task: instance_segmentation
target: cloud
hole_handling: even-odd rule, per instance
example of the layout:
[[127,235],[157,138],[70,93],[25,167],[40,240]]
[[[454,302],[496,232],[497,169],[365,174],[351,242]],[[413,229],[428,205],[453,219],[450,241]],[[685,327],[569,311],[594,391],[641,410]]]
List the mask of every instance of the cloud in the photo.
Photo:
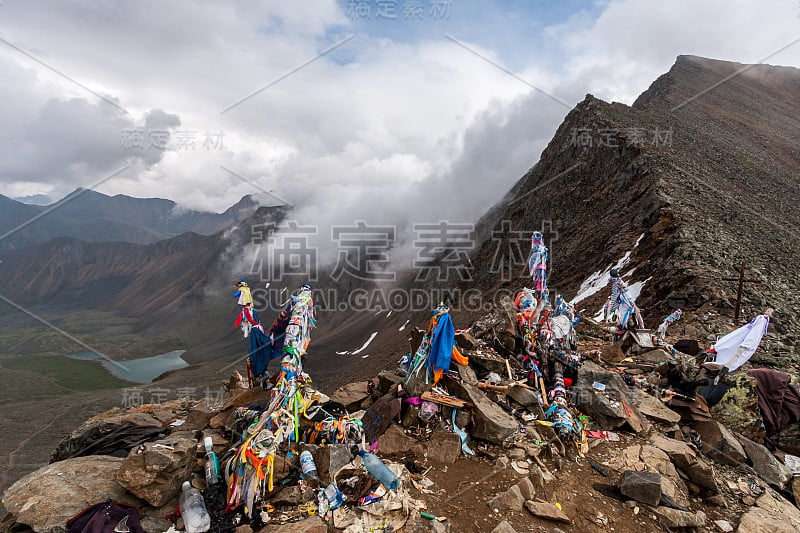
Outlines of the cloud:
[[[51,196],[59,196],[79,186],[85,186],[131,162],[135,164],[134,170],[143,171],[161,162],[163,151],[150,149],[126,149],[120,141],[125,131],[138,131],[142,129],[131,118],[105,103],[91,103],[84,99],[59,100],[54,98],[47,101],[33,114],[0,132],[0,177],[9,191],[18,194],[47,192]],[[178,117],[156,109],[147,115],[146,122],[150,126],[157,124],[168,134],[166,128],[180,123]]]
[[[109,96],[128,112],[122,112],[8,47],[0,48],[0,73],[7,82],[0,89],[7,125],[0,135],[0,179],[19,196],[74,188],[96,180],[127,158],[137,158],[135,167],[100,187],[101,192],[173,198],[185,207],[221,211],[246,194],[272,189],[298,206],[295,218],[319,226],[320,246],[331,252],[330,226],[364,220],[374,224],[477,220],[537,159],[568,110],[546,94],[574,105],[589,91],[600,98],[630,103],[681,54],[695,54],[740,61],[757,61],[796,38],[798,7],[793,0],[757,5],[746,2],[625,0],[598,3],[544,26],[535,8],[515,10],[513,22],[498,9],[486,15],[486,3],[464,3],[472,19],[408,32],[414,39],[392,38],[349,20],[340,3],[329,1],[242,3],[140,2],[104,7],[78,0],[39,11],[21,2],[7,2],[2,9],[11,40],[97,92]],[[119,147],[121,129],[137,126],[150,130],[168,128],[174,140],[194,135],[194,146],[134,154]],[[445,30],[497,65],[509,64],[524,83],[448,39]],[[800,65],[800,44],[774,57],[770,62]],[[220,110],[284,76],[283,80],[223,114]],[[322,58],[314,57],[352,34],[356,37]],[[221,142],[208,144],[209,134]]]

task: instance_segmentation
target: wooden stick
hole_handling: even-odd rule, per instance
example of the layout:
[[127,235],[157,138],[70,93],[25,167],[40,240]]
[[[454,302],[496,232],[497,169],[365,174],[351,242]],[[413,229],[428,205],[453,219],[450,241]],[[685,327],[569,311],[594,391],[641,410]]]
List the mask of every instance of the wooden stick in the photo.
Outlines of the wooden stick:
[[547,397],[544,381],[542,377],[539,377],[539,383],[541,391],[543,398],[545,408],[549,408],[549,403]]
[[515,382],[508,384],[511,386],[517,386],[525,388],[529,390],[537,391],[535,390],[538,390],[534,387],[532,387],[521,381],[513,381]]
[[507,394],[510,386],[504,385],[496,385],[488,383],[482,382],[477,383],[478,388],[484,390],[489,390],[502,393]]
[[507,367],[508,376],[509,380],[513,381],[514,379],[511,368],[510,363],[508,359],[505,359],[506,369]]
[[447,406],[458,408],[471,407],[473,404],[460,399],[429,391],[425,391],[419,396],[422,400]]

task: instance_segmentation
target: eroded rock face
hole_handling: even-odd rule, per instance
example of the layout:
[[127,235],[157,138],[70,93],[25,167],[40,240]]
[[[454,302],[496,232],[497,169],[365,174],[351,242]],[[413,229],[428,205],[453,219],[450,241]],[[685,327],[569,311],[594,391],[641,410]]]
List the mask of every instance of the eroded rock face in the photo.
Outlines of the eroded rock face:
[[18,522],[28,525],[40,533],[65,533],[68,520],[91,505],[107,500],[123,502],[139,506],[142,502],[123,488],[116,480],[116,474],[125,459],[106,456],[88,456],[69,459],[46,466],[22,478],[5,491],[2,503],[10,513],[15,516]]
[[151,443],[143,444],[143,450],[133,449],[116,473],[118,483],[136,496],[146,501],[156,508],[167,503],[177,495],[183,482],[188,479],[194,467],[197,453],[197,441],[187,433],[183,433],[178,436],[173,436]]

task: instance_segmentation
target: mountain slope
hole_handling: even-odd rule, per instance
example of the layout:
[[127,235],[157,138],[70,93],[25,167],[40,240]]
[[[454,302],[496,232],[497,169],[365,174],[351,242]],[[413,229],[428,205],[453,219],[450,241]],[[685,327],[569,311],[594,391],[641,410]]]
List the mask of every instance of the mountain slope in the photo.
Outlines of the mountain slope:
[[[800,255],[800,152],[796,140],[800,134],[800,71],[793,68],[743,65],[681,55],[669,72],[658,79],[631,107],[602,101],[589,96],[568,114],[536,166],[516,185],[517,195],[493,209],[494,230],[500,229],[500,220],[510,220],[513,229],[529,232],[552,220],[558,234],[552,245],[552,286],[571,299],[591,273],[601,273],[631,252],[621,271],[630,273],[629,282],[645,282],[639,302],[646,311],[648,325],[654,326],[675,306],[721,310],[730,317],[736,285],[719,280],[733,275],[743,262],[749,269],[748,276],[763,280],[763,284],[746,286],[743,316],[749,317],[771,306],[777,308],[774,323],[792,344],[798,328],[798,286],[795,261]],[[490,265],[498,243],[487,241],[478,249],[476,263]],[[594,314],[609,291],[603,290],[577,304]],[[502,284],[487,271],[480,280],[483,289],[493,289]],[[505,286],[515,287],[527,281],[522,273]],[[617,142],[602,142],[604,133],[613,132]],[[593,141],[580,141],[580,129],[588,131]]]
[[[210,236],[188,233],[147,245],[124,242],[108,242],[90,243],[64,237],[16,251],[0,251],[0,294],[50,321],[76,311],[99,310],[134,319],[136,329],[144,335],[169,334],[177,337],[190,346],[207,340],[229,323],[231,308],[220,305],[221,286],[233,287],[232,275],[224,269],[224,254],[231,243],[225,232]],[[260,208],[250,221],[279,220],[283,215],[283,208]],[[31,321],[19,313],[12,313],[6,328],[20,320]],[[225,292],[225,303],[229,303],[229,292]],[[225,317],[215,316],[216,311]]]

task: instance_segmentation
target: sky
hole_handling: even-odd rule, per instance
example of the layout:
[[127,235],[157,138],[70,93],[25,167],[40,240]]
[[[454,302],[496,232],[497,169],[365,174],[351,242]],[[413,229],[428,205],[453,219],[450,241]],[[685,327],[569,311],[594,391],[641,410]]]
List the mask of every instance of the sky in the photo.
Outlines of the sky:
[[144,0],[135,2],[0,0],[0,193],[12,197],[43,196],[55,201],[79,186],[105,193],[174,199],[181,207],[221,212],[247,194],[267,191],[296,206],[297,219],[323,226],[339,223],[456,220],[475,222],[534,164],[568,111],[588,93],[605,100],[630,104],[683,53],[747,63],[761,62],[800,67],[800,42],[778,51],[800,37],[800,3],[796,0],[741,1],[721,0],[499,0],[326,0],[234,2]]

